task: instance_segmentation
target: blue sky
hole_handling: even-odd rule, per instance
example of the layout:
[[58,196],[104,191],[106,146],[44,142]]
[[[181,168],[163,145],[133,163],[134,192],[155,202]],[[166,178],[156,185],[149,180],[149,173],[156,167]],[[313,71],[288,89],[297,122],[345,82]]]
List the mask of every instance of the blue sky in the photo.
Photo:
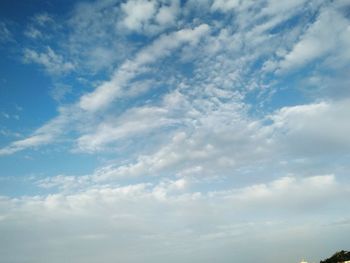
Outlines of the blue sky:
[[0,4],[0,231],[0,253],[4,262],[117,262],[233,262],[280,262],[281,257],[287,258],[284,262],[296,262],[303,257],[315,262],[346,246],[350,227],[350,212],[346,201],[350,191],[349,171],[350,157],[350,92],[349,88],[350,52],[350,5],[348,1],[265,0],[257,1],[225,0],[176,0],[26,1],[18,2],[4,0]]

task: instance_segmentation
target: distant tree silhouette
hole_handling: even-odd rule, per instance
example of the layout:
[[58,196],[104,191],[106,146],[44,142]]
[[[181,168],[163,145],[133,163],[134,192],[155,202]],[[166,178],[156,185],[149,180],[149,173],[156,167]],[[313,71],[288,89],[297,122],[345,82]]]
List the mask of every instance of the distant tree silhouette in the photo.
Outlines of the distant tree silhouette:
[[320,261],[320,263],[340,263],[346,261],[350,261],[350,252],[342,250],[342,251],[337,252],[331,257],[323,261]]

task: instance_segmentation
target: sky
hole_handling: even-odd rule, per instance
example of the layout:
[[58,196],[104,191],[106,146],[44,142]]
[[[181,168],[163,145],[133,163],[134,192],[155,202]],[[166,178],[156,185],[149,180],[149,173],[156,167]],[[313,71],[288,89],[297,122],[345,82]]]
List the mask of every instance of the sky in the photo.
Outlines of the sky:
[[104,0],[94,1],[38,0],[19,1],[1,0],[0,8],[0,262],[23,263],[53,263],[70,262],[83,263],[194,262],[249,263],[253,262],[288,263],[299,262],[302,258],[316,263],[341,249],[349,249],[350,211],[348,200],[350,193],[350,78],[350,2],[346,0],[180,0]]

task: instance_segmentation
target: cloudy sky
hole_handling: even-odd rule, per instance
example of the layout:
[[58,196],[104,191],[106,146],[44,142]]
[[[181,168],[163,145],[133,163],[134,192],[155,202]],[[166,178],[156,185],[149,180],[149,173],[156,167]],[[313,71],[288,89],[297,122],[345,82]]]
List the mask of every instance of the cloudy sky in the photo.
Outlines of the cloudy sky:
[[96,1],[40,0],[21,1],[1,0],[0,11],[0,262],[23,263],[57,263],[68,262],[85,263],[194,262],[249,263],[253,262],[292,263],[304,258],[315,262],[341,249],[349,249],[350,209],[348,202],[350,194],[350,2],[346,0],[172,0],[102,0]]

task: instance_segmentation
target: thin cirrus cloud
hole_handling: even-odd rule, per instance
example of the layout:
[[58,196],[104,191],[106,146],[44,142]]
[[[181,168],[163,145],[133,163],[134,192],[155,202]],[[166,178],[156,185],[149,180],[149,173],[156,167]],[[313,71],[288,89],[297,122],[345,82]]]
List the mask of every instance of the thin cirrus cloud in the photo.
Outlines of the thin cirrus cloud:
[[29,49],[25,49],[24,52],[24,61],[27,63],[36,63],[43,66],[48,73],[52,74],[59,74],[66,73],[70,71],[74,70],[74,65],[70,62],[66,62],[63,57],[57,54],[49,47],[48,46],[46,52],[39,53],[34,50]]
[[[82,97],[79,104],[85,110],[94,111],[106,106],[112,102],[114,98],[118,96],[119,91],[136,75],[139,69],[167,55],[173,50],[186,43],[195,44],[203,34],[205,34],[209,29],[208,25],[203,24],[193,29],[186,29],[167,35],[162,36],[156,41],[138,53],[133,61],[128,61],[119,68],[114,74],[113,78],[109,81],[100,86],[93,92]],[[119,95],[122,96],[123,92]]]
[[[181,30],[170,35],[165,35],[148,47],[138,53],[134,61],[128,61],[124,64],[113,74],[113,78],[96,88],[93,92],[82,96],[78,104],[84,111],[95,111],[101,108],[106,107],[118,96],[123,97],[124,87],[136,75],[139,68],[150,63],[167,54],[184,43],[188,42],[195,45],[199,37],[209,29],[207,25],[202,25],[192,30],[191,29]],[[62,126],[68,125],[73,117],[66,116],[75,116],[79,110],[74,109],[74,104],[72,107],[62,110],[66,113],[60,115],[54,120],[48,123],[47,126],[58,126],[51,133],[51,129],[41,128],[32,136],[27,139],[12,143],[11,146],[2,149],[1,154],[10,154],[26,148],[48,143],[56,138],[55,133],[59,134],[59,130],[63,128]],[[51,49],[48,49],[49,55],[41,55],[28,51],[25,57],[45,66],[49,72],[54,73],[61,71],[70,70],[74,67],[70,63],[62,65],[61,57],[56,56]],[[44,129],[44,132],[39,131]],[[57,125],[55,123],[61,123]]]

